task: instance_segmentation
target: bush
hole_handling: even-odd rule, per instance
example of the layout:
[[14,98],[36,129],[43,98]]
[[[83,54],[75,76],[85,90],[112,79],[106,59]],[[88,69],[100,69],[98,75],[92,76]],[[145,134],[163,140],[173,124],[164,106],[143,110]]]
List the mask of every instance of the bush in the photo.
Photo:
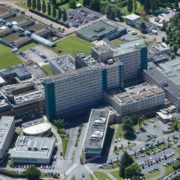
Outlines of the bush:
[[173,166],[173,169],[176,170],[180,168],[180,161],[178,161],[176,162],[175,163]]

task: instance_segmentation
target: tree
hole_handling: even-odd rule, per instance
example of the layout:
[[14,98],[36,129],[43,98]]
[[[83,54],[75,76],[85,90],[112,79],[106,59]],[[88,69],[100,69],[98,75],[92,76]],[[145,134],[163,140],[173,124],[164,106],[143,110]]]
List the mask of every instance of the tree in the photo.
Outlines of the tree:
[[62,12],[61,9],[58,9],[58,13],[57,18],[60,22],[62,16]]
[[179,0],[175,0],[175,7],[178,8],[179,8]]
[[51,4],[48,2],[47,12],[50,17],[51,15]]
[[45,15],[46,11],[46,5],[45,0],[43,0],[42,7],[42,11]]
[[122,127],[125,133],[124,134],[127,139],[131,139],[135,136],[134,135],[133,123],[132,120],[127,116],[123,118],[123,122]]
[[41,1],[39,0],[37,0],[37,10],[40,11],[41,11]]
[[133,0],[134,11],[136,12],[137,10],[137,0]]
[[146,0],[140,0],[140,4],[143,5],[144,5],[144,1]]
[[53,121],[54,127],[55,125],[58,129],[62,129],[64,125],[64,120],[63,119],[59,119],[57,120],[53,120]]
[[65,9],[63,12],[63,21],[66,22],[67,20],[67,13]]
[[70,0],[69,3],[69,7],[73,9],[77,8],[76,7],[76,0]]
[[55,0],[51,0],[52,5],[55,6],[57,5],[57,1]]
[[100,11],[100,0],[92,0],[90,6],[90,8],[98,12]]
[[29,9],[32,5],[31,0],[27,0],[27,6]]
[[83,0],[83,6],[88,7],[90,6],[91,0]]
[[53,6],[53,7],[52,15],[55,19],[57,15],[56,7]]
[[138,119],[139,129],[141,128],[143,123],[145,119],[145,117],[144,116],[140,116]]
[[29,178],[27,179],[34,180],[38,180],[41,175],[41,174],[40,170],[37,169],[35,165],[30,165],[22,174],[27,177]]
[[32,7],[35,11],[36,7],[36,0],[32,0]]
[[144,3],[144,8],[145,12],[147,12],[148,13],[150,9],[151,9],[149,0],[145,0]]
[[173,47],[174,54],[175,53],[177,52],[179,47],[178,46],[176,43]]
[[132,178],[132,176],[134,180],[134,177],[138,177],[141,171],[141,169],[139,165],[135,162],[126,168],[125,169],[125,178]]
[[129,13],[130,11],[130,14],[133,10],[133,1],[132,0],[128,0],[127,3],[127,9]]
[[125,178],[125,169],[133,163],[134,163],[134,161],[132,157],[125,151],[121,158],[120,163],[120,172],[119,172],[121,177]]

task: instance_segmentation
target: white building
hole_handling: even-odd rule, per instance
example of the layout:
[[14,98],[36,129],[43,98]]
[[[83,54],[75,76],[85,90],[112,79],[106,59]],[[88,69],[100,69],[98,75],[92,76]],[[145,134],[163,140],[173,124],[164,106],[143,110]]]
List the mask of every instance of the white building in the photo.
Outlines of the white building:
[[89,156],[100,157],[104,146],[108,124],[110,117],[110,113],[109,109],[103,108],[105,109],[92,109],[91,112],[89,119],[88,128],[87,135],[86,133],[86,138],[84,146],[85,155],[88,157]]
[[125,15],[125,20],[126,24],[133,26],[134,26],[136,22],[140,19],[140,16],[139,16],[135,14],[131,14],[126,16]]
[[16,142],[14,149],[12,149],[10,153],[11,155],[11,159],[14,163],[31,164],[49,164],[51,160],[53,153],[55,145],[55,140],[54,138],[44,137],[25,136],[24,136],[19,136]]
[[125,115],[133,113],[138,112],[156,107],[163,105],[165,101],[165,95],[164,91],[160,88],[154,85],[154,86],[144,83],[142,84],[138,85],[127,88],[125,88],[125,91],[112,91],[108,93],[105,93],[105,99],[107,102],[107,103],[111,104],[114,109],[121,115]]
[[0,121],[0,161],[2,161],[5,156],[6,152],[7,152],[12,139],[13,135],[15,131],[15,126],[14,117],[12,116],[2,116],[1,120]]

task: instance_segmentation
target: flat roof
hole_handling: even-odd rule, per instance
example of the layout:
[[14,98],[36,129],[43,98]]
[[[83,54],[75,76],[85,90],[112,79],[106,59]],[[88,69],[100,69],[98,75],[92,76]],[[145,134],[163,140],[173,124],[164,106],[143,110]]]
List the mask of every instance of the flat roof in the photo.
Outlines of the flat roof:
[[117,90],[110,91],[108,94],[116,101],[117,101],[118,104],[123,105],[129,104],[143,100],[143,99],[158,95],[159,94],[164,94],[164,91],[160,88],[154,85],[153,86],[147,83],[143,83],[143,84],[136,85],[131,87],[125,88],[125,91]]
[[86,148],[91,149],[98,149],[103,148],[104,143],[107,129],[108,125],[108,124],[110,113],[109,109],[105,108],[101,109],[92,109],[91,112],[89,119],[88,127],[88,131],[86,135],[85,146],[85,150]]
[[132,21],[140,18],[141,17],[135,14],[131,14],[124,17],[127,19],[132,20]]
[[12,116],[2,116],[0,120],[0,149],[4,148],[3,147],[9,132],[12,125],[14,121],[14,117]]
[[169,76],[167,76],[161,72],[159,68],[157,68],[157,67],[154,63],[150,62],[148,64],[148,69],[143,71],[145,72],[145,73],[149,75],[152,79],[166,90],[170,92],[176,99],[180,99],[180,89],[179,85],[175,84],[172,80],[167,77]]
[[116,27],[115,27],[109,24],[104,21],[100,20],[102,21],[99,21],[84,28],[80,29],[77,33],[80,35],[81,35],[87,39],[92,40],[95,38],[97,38],[107,34],[107,33],[111,33],[110,32],[115,30],[116,29],[118,28]]
[[63,54],[65,55],[62,55],[58,57],[53,59],[49,59],[49,62],[55,66],[60,72],[61,73],[63,73],[67,71],[74,70],[76,69],[75,65],[75,61],[73,57],[67,54]]
[[176,58],[176,59],[162,63],[159,63],[157,69],[164,75],[173,82],[180,87],[180,58]]
[[137,39],[139,40],[135,40],[130,42],[123,43],[118,45],[118,47],[112,48],[112,49],[114,53],[114,57],[115,57],[125,54],[140,50],[141,48],[146,47],[146,44],[144,40],[142,39]]
[[45,159],[50,158],[51,155],[54,148],[55,140],[55,138],[45,137],[24,136],[23,136],[19,136],[17,139],[14,149],[12,149],[11,153],[11,157],[14,158],[24,158],[31,159],[32,157],[36,159]]

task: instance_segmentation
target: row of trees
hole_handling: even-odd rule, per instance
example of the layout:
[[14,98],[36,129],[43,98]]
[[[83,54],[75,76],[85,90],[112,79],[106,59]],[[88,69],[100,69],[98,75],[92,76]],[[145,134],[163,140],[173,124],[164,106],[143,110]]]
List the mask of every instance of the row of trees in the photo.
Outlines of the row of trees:
[[67,20],[67,12],[65,10],[63,11],[59,8],[57,8],[50,3],[51,2],[46,3],[45,0],[41,1],[42,0],[27,0],[27,4],[28,8],[35,10],[39,12],[43,12],[41,13],[46,14],[51,17],[60,21],[62,18],[65,23]]
[[166,38],[164,37],[162,38],[162,42],[166,42],[166,44],[168,44],[172,49],[174,53],[178,53],[177,52],[180,46],[180,36],[179,32],[180,26],[180,13],[178,12],[177,14],[170,19],[169,23],[165,22],[163,24],[163,28],[166,32]]

